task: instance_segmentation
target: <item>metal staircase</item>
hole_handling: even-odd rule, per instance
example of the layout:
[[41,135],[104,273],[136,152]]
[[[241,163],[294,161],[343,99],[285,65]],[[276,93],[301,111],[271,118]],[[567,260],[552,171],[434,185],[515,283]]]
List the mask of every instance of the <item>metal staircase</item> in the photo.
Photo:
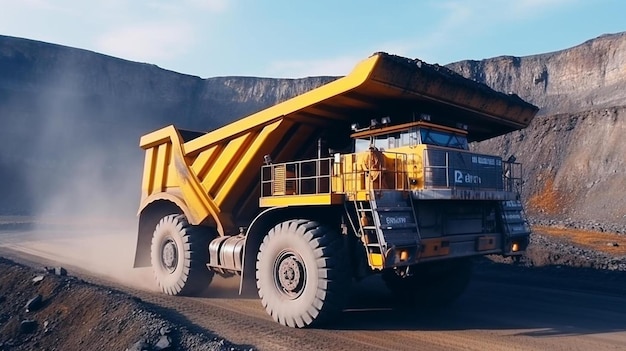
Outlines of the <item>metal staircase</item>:
[[376,262],[372,262],[372,254],[381,254],[385,260],[392,250],[403,248],[411,248],[414,256],[418,253],[421,240],[412,201],[405,192],[394,190],[371,190],[369,201],[355,201],[355,206],[358,218],[360,236],[367,248],[371,266],[377,266]]
[[502,225],[505,236],[509,239],[519,236],[523,236],[528,235],[531,231],[524,212],[523,206],[520,200],[512,200],[510,201],[504,201],[500,203],[500,218],[502,222]]

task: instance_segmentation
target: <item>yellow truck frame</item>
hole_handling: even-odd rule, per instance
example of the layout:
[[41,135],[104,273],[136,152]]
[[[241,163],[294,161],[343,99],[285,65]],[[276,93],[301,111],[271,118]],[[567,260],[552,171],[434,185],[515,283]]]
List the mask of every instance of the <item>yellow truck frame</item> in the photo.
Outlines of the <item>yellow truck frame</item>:
[[521,165],[495,156],[470,153],[467,143],[486,139],[527,127],[539,109],[516,96],[495,91],[482,84],[466,79],[443,67],[384,53],[376,53],[356,66],[349,75],[207,133],[187,131],[168,126],[141,137],[140,145],[145,154],[135,267],[152,266],[158,286],[169,295],[190,295],[208,286],[214,274],[240,277],[240,290],[256,289],[268,313],[280,324],[298,328],[327,322],[339,312],[351,281],[379,272],[392,292],[415,303],[442,304],[457,298],[469,281],[472,257],[489,254],[519,255],[527,248],[530,231],[520,202]]

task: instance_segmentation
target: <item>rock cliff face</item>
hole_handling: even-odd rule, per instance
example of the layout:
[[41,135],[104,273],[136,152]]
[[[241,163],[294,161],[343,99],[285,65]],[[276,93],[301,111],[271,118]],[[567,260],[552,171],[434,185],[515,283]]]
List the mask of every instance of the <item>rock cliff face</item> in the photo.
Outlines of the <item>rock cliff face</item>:
[[[55,207],[59,211],[74,211],[78,200],[88,198],[91,203],[113,204],[111,210],[133,214],[137,205],[143,154],[136,145],[142,134],[168,124],[195,130],[209,130],[333,80],[335,76],[297,79],[278,79],[243,77],[221,77],[204,79],[165,70],[153,65],[131,62],[87,51],[17,38],[0,36],[0,117],[3,125],[0,129],[0,214],[32,213]],[[539,219],[548,219],[607,222],[615,226],[626,225],[622,211],[626,205],[621,193],[626,183],[626,171],[623,158],[626,146],[621,140],[626,128],[626,33],[602,36],[567,50],[525,57],[504,56],[478,61],[463,61],[446,65],[452,70],[504,92],[512,92],[541,107],[539,115],[527,129],[474,145],[475,150],[507,156],[513,154],[524,164],[527,180],[523,187],[530,214]]]
[[588,110],[571,114],[562,114],[538,117],[528,128],[474,145],[477,151],[501,155],[505,157],[514,154],[519,162],[523,163],[526,181],[523,187],[523,197],[527,203],[527,212],[536,220],[563,222],[567,224],[581,227],[626,232],[626,199],[623,195],[626,183],[626,106]]
[[460,61],[446,66],[464,76],[483,83],[499,91],[512,92],[540,107],[540,115],[548,115],[562,113],[573,113],[596,108],[623,105],[626,100],[626,32],[617,34],[605,35],[566,50],[524,57],[503,56],[479,61]]

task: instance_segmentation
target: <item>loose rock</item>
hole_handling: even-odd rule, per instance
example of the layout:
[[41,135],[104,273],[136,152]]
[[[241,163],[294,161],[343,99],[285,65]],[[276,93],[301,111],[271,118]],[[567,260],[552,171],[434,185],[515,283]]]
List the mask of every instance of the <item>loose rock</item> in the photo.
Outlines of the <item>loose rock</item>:
[[41,308],[43,300],[41,295],[38,294],[27,302],[25,306],[26,312],[29,312],[37,310]]
[[33,285],[38,285],[42,280],[43,282],[44,277],[43,275],[39,275],[37,276],[32,279]]
[[145,342],[144,340],[140,340],[131,346],[131,347],[126,349],[126,351],[149,351],[150,349],[150,345]]
[[171,328],[167,327],[163,327],[161,328],[160,329],[160,335],[165,336],[165,335],[169,335],[171,332]]
[[154,348],[156,350],[160,350],[158,351],[165,350],[171,350],[172,348],[172,341],[170,337],[165,335],[163,335],[156,344]]
[[20,324],[20,333],[23,334],[27,334],[35,332],[37,328],[37,322],[34,320],[23,320]]

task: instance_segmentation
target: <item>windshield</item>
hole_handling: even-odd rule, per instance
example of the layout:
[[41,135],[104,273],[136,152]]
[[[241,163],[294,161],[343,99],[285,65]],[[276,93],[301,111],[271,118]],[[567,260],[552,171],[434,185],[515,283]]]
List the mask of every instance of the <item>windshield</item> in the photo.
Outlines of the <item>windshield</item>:
[[424,128],[413,128],[399,132],[387,134],[383,134],[355,140],[355,151],[360,152],[368,150],[369,146],[373,144],[378,149],[382,151],[384,150],[421,144],[427,144],[466,150],[468,147],[466,138],[464,135]]
[[401,133],[394,133],[390,134],[386,134],[382,135],[372,136],[366,139],[355,139],[355,151],[358,152],[367,151],[370,145],[374,145],[377,149],[382,151],[408,145],[408,138]]
[[455,134],[450,132],[446,132],[429,129],[420,129],[421,143],[453,148],[462,149],[467,149],[467,138],[463,135]]

